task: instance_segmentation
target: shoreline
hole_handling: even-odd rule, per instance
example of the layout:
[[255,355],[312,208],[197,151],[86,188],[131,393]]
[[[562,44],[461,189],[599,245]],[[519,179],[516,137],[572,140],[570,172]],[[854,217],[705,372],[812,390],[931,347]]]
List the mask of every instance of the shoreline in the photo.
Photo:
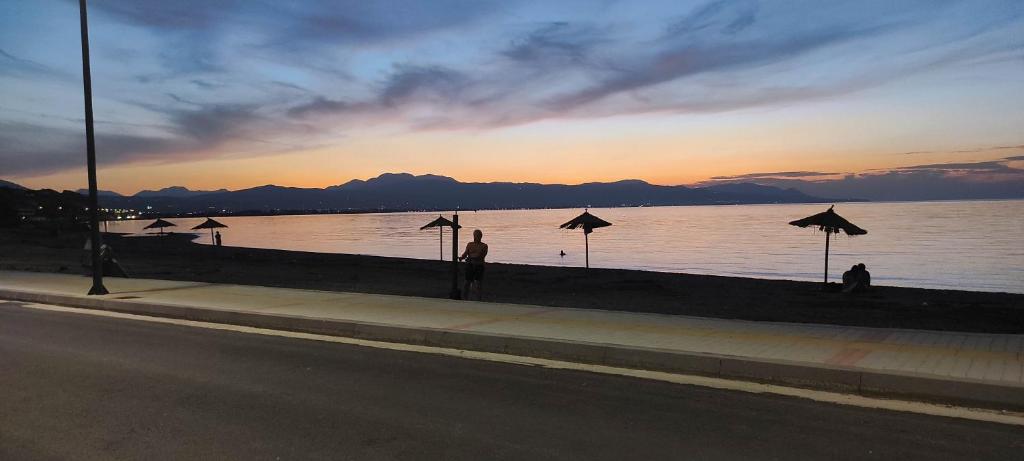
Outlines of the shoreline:
[[[1024,334],[1024,294],[1000,293],[879,286],[864,294],[822,293],[821,283],[619,269],[603,269],[488,263],[484,286],[484,301],[505,303],[668,314],[744,320],[931,330]],[[106,234],[106,240],[115,250],[115,256],[131,275],[143,278],[386,294],[438,298],[448,298],[451,262],[401,258],[232,247],[216,247],[192,242],[194,233],[145,238]],[[82,261],[84,234],[67,233],[59,237],[43,237],[5,230],[0,232],[0,269],[83,274]]]
[[[800,280],[789,278],[777,278],[766,276],[762,277],[738,275],[726,275],[714,273],[691,272],[653,269],[620,268],[610,267],[592,267],[591,270],[616,270],[657,274],[718,277],[743,280],[757,280],[800,283],[822,284],[821,280]],[[255,247],[222,247],[250,250],[282,251],[292,253],[337,255],[404,260],[440,262],[436,259],[385,256],[361,253],[342,253]],[[945,288],[878,284],[874,286],[905,289],[939,291],[950,291],[968,293],[982,293],[1016,295],[1024,296],[1024,293],[997,290]],[[583,266],[559,266],[531,263],[505,262],[488,262],[488,265],[495,264],[514,266],[532,267],[558,269],[583,269]],[[210,236],[197,234],[191,243],[196,245],[209,247],[214,246],[208,242]],[[145,238],[149,236],[159,237],[153,233],[144,235],[122,233],[125,238]],[[830,284],[839,283],[838,278],[830,274]],[[451,264],[451,260],[445,260],[443,264]],[[190,232],[178,232],[180,236]],[[886,281],[881,278],[876,278],[876,281]],[[103,233],[106,235],[115,233]]]

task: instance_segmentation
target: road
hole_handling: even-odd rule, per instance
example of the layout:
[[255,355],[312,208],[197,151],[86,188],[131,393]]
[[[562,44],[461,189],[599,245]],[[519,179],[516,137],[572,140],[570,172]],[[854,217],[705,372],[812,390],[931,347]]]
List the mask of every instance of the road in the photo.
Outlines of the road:
[[804,399],[730,391],[569,370],[561,370],[323,342],[25,308],[14,302],[0,302],[0,459],[439,459],[462,460],[501,459],[1021,459],[1024,443],[1022,427],[820,403]]

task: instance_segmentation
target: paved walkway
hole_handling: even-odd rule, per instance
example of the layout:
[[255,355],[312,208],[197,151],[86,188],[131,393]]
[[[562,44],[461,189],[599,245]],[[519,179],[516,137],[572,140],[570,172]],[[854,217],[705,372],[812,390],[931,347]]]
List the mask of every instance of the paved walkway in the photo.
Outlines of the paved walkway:
[[[439,299],[141,279],[106,279],[106,287],[112,292],[103,298],[182,306],[405,326],[650,348],[882,372],[892,372],[983,381],[1001,385],[1024,386],[1024,335],[962,333],[726,320],[664,315],[445,300]],[[7,290],[80,296],[88,291],[91,279],[72,275],[0,271],[0,291]]]

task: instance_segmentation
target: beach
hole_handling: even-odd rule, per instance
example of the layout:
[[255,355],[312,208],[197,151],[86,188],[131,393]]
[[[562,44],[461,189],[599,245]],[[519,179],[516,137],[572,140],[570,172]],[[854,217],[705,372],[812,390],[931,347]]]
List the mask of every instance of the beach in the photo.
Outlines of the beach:
[[[814,323],[891,328],[1000,333],[1024,333],[1024,295],[1014,294],[876,286],[864,294],[822,293],[821,283],[610,269],[592,269],[492,263],[487,266],[483,300],[493,302],[656,313],[760,321]],[[115,248],[115,256],[130,275],[145,278],[445,298],[449,295],[451,263],[430,260],[228,247],[214,247],[193,243],[194,234],[174,234],[163,237],[128,237],[108,233],[104,240]],[[42,236],[6,230],[0,232],[0,269],[49,272],[85,273],[82,264],[84,234],[66,233],[61,236]]]

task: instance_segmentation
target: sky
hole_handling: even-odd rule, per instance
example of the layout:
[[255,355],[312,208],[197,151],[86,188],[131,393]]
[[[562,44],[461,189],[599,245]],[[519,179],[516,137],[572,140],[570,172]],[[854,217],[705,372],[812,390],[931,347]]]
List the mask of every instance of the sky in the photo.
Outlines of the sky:
[[[127,193],[179,184],[194,189],[244,188],[268,184],[319,188],[386,172],[435,173],[467,181],[574,183],[636,179],[668,185],[734,181],[839,181],[862,178],[932,178],[933,185],[1008,182],[1024,189],[1024,25],[1024,2],[1017,0],[899,0],[531,1],[439,0],[423,1],[93,0],[89,10],[100,188]],[[0,5],[0,177],[30,187],[76,189],[86,184],[78,5],[71,0],[4,0]]]

